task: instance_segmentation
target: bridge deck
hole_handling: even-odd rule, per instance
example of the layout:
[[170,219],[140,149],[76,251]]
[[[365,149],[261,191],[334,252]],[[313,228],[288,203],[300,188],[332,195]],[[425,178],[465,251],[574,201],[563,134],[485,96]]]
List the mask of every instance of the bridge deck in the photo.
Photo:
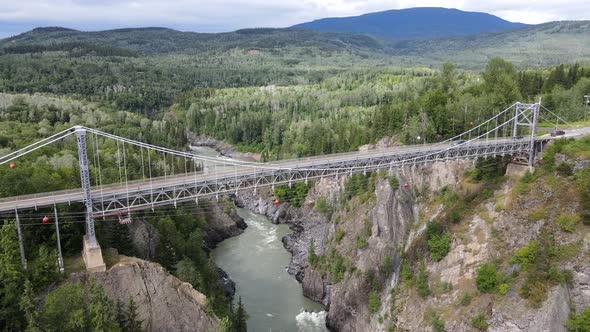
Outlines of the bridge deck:
[[[385,169],[392,166],[399,167],[399,161],[410,158],[416,163],[433,162],[439,160],[457,159],[502,154],[512,154],[528,149],[529,139],[516,140],[503,138],[475,141],[460,145],[444,144],[432,144],[405,146],[383,149],[327,155],[268,163],[252,163],[229,170],[215,172],[211,169],[203,173],[190,173],[130,182],[126,185],[119,183],[92,188],[92,196],[96,214],[111,212],[124,211],[131,208],[146,208],[185,200],[266,186],[296,182],[328,176],[351,173],[357,173],[379,169]],[[83,189],[76,189],[4,198],[0,199],[0,212],[4,212],[50,206],[54,204],[79,203],[84,201]],[[590,132],[590,128],[581,128],[568,131],[567,137],[578,136]],[[548,135],[535,138],[536,143],[553,139]]]

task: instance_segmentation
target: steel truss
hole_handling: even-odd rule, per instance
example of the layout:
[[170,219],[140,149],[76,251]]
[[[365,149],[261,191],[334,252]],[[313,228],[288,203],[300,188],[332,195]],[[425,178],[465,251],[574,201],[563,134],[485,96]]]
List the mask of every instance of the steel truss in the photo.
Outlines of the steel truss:
[[[160,187],[143,185],[134,188],[130,187],[108,196],[93,195],[94,213],[96,216],[123,213],[130,211],[147,209],[165,205],[175,205],[180,202],[197,201],[201,198],[217,198],[221,195],[234,194],[238,195],[240,191],[282,185],[291,185],[298,182],[363,173],[382,170],[391,170],[411,165],[421,165],[429,163],[484,157],[529,155],[530,143],[528,139],[522,139],[498,143],[494,142],[461,144],[451,148],[424,149],[420,151],[393,153],[374,157],[349,159],[315,164],[301,169],[297,168],[275,170],[263,169],[247,169],[216,177],[212,174],[210,178],[200,179],[189,173],[184,177],[179,177],[175,183]],[[536,139],[534,149],[540,151],[547,140]]]

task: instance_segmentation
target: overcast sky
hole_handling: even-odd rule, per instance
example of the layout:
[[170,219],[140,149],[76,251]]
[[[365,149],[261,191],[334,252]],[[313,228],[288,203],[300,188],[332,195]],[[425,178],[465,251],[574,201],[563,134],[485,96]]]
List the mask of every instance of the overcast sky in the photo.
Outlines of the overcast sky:
[[415,7],[438,7],[457,8],[462,10],[488,12],[510,21],[534,24],[557,20],[571,20],[590,19],[590,6],[586,0],[453,0],[207,0],[0,0],[0,38],[11,36],[39,26],[61,26],[83,30],[99,30],[126,27],[161,26],[186,31],[211,32],[229,31],[250,27],[283,27],[320,18],[350,16],[377,11]]

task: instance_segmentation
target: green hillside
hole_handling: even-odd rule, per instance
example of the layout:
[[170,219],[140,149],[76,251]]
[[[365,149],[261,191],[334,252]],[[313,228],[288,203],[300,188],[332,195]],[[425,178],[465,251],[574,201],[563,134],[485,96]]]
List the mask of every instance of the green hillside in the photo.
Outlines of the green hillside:
[[482,34],[473,36],[431,40],[415,40],[390,44],[390,53],[396,56],[412,58],[414,63],[420,64],[449,61],[457,63],[464,67],[473,68],[480,68],[483,63],[494,57],[501,57],[508,60],[521,67],[535,67],[560,63],[570,63],[590,59],[590,21],[569,21],[565,22],[554,22],[507,31]]
[[272,29],[268,28],[250,29],[245,29],[227,33],[206,33],[182,32],[165,28],[142,28],[122,29],[92,32],[83,32],[70,29],[54,27],[55,28],[38,28],[26,33],[0,41],[0,50],[6,54],[37,53],[47,51],[66,51],[75,54],[90,54],[94,51],[102,55],[121,55],[136,56],[142,54],[164,54],[181,53],[185,54],[218,51],[225,51],[236,48],[243,49],[273,49],[291,47],[316,47],[326,51],[348,50],[353,51],[370,50],[377,51],[382,48],[379,42],[367,36],[339,33],[316,32],[303,29]]

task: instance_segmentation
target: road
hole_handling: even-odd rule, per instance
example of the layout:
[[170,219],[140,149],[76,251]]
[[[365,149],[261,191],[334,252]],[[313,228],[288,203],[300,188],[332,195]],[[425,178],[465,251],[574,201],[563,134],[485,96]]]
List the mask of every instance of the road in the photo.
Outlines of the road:
[[[217,180],[230,177],[253,176],[261,172],[271,170],[290,169],[295,170],[316,169],[343,162],[400,154],[415,153],[425,154],[433,153],[438,151],[465,147],[484,146],[491,144],[513,143],[516,141],[527,142],[526,138],[520,140],[502,139],[474,140],[460,144],[454,143],[441,143],[401,146],[390,148],[327,155],[268,163],[248,163],[242,162],[232,170],[226,168],[222,171],[217,172],[210,167],[205,173],[189,173],[173,176],[153,178],[151,181],[147,180],[132,181],[127,184],[115,184],[92,188],[93,201],[108,197],[134,192],[152,191],[156,188],[166,188],[194,182],[209,181],[213,182]],[[0,212],[7,212],[16,210],[50,206],[54,204],[75,203],[83,202],[84,196],[81,189],[59,191],[21,196],[0,198]],[[590,135],[590,127],[569,128],[563,137],[577,137]],[[546,140],[555,139],[548,134],[536,137],[536,140]],[[218,163],[231,163],[233,160],[220,159]]]

